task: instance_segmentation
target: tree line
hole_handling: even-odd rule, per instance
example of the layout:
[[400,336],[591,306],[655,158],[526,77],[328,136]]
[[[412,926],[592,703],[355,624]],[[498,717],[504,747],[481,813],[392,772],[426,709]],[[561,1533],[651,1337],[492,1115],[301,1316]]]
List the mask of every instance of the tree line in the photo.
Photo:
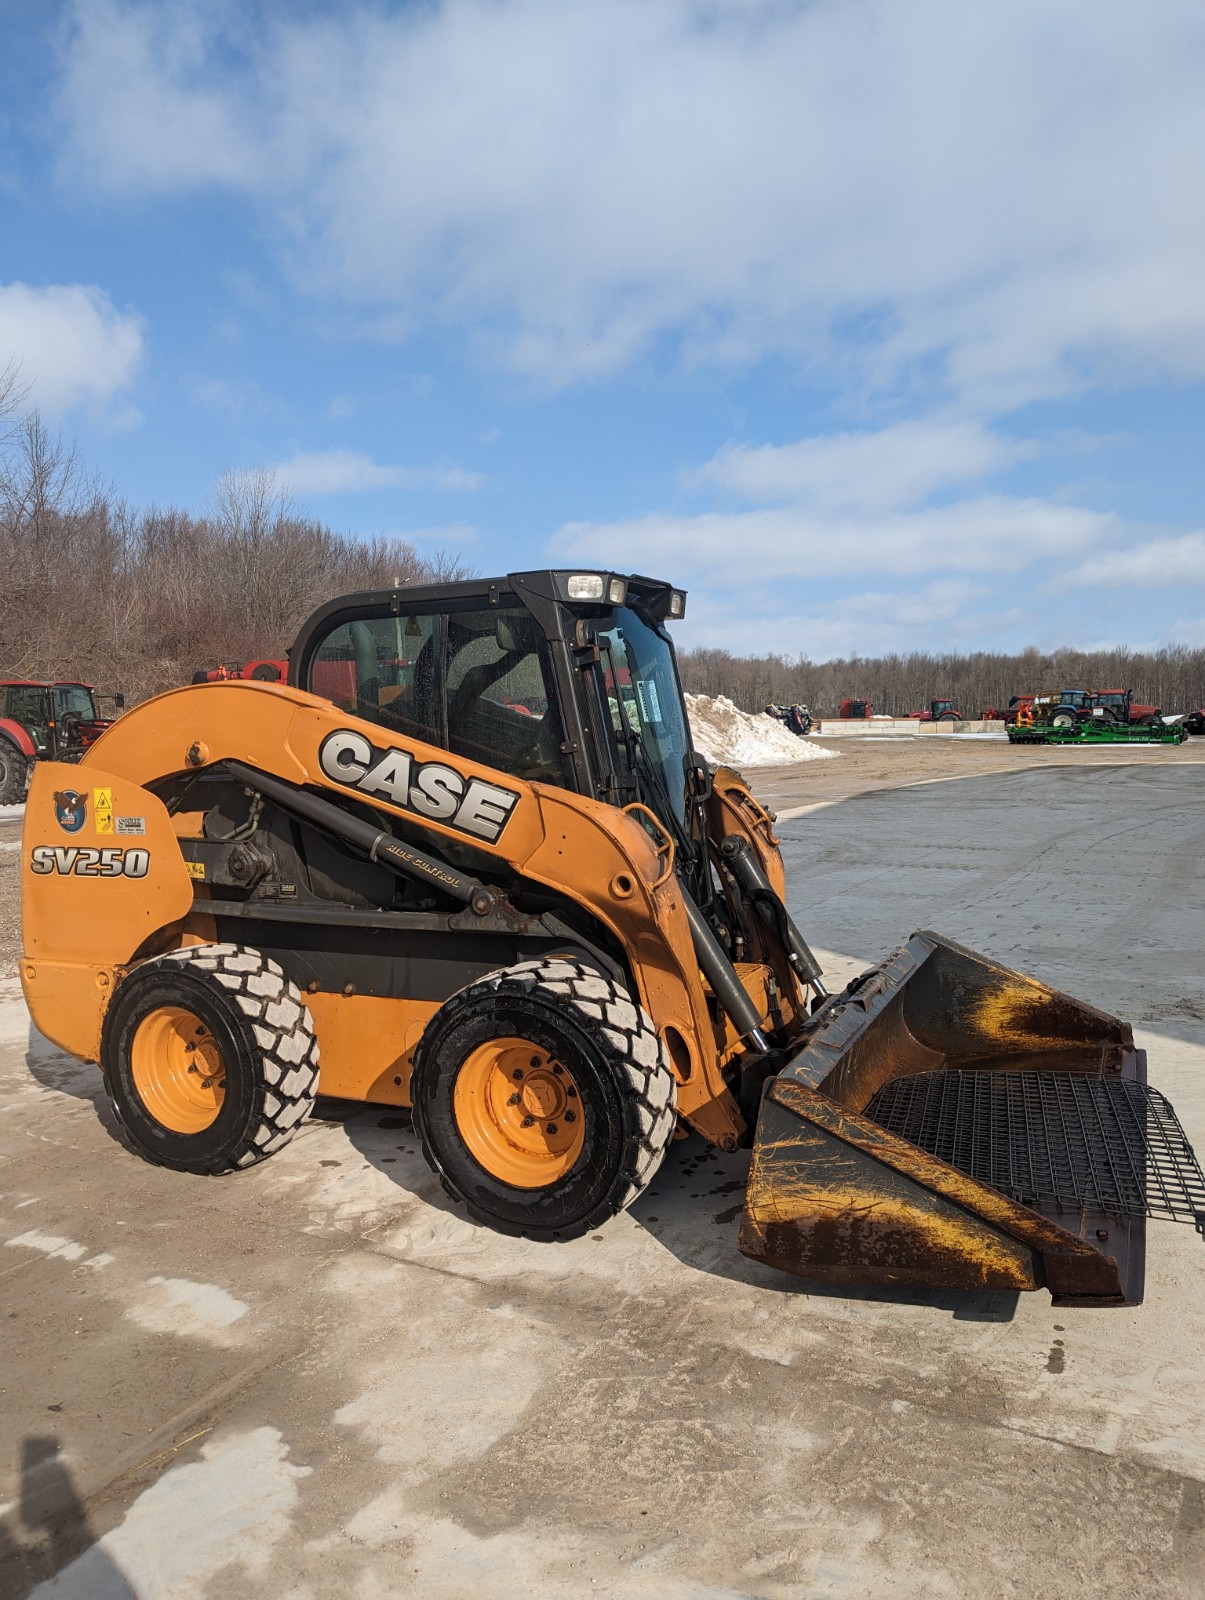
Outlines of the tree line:
[[[335,593],[467,577],[468,569],[451,555],[422,553],[407,539],[341,533],[298,511],[269,472],[229,472],[218,482],[204,510],[131,506],[87,468],[71,443],[22,406],[17,373],[0,371],[0,676],[79,679],[135,699],[189,682],[195,670],[257,657],[280,658],[307,614]],[[744,710],[797,701],[830,716],[846,697],[869,700],[877,711],[898,715],[923,708],[932,697],[949,698],[968,716],[1007,705],[1010,695],[1067,688],[1133,688],[1137,700],[1173,712],[1205,705],[1205,650],[1171,645],[1150,654],[1127,650],[952,654],[916,653],[813,662],[804,656],[739,657],[723,649],[701,648],[679,653],[687,691],[728,697]]]
[[1166,712],[1189,711],[1205,705],[1205,649],[1176,645],[1145,653],[1122,648],[1092,651],[1066,649],[1044,652],[1032,647],[1016,654],[977,652],[968,655],[918,652],[874,657],[851,657],[816,663],[801,655],[794,659],[778,654],[745,658],[714,648],[685,650],[678,654],[685,688],[692,693],[725,695],[743,710],[760,710],[767,704],[806,703],[816,715],[835,715],[841,700],[852,697],[872,702],[875,711],[898,716],[926,708],[931,698],[950,699],[967,717],[977,717],[984,709],[1006,707],[1011,695],[1077,688],[1092,690],[1133,688],[1136,703],[1154,704]]
[[297,510],[270,472],[230,472],[220,480],[202,512],[157,506],[134,508],[88,470],[73,446],[32,411],[22,411],[14,372],[0,373],[0,676],[81,680],[134,700],[190,682],[195,671],[259,657],[281,659],[305,616],[336,593],[462,577],[468,571],[452,556],[421,554],[412,542],[396,537],[363,538],[334,530]]

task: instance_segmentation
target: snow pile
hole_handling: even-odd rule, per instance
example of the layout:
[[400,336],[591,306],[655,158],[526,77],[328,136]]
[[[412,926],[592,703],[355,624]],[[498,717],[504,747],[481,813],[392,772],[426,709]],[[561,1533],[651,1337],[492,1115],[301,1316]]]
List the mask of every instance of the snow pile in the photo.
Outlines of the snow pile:
[[828,759],[837,753],[798,737],[777,720],[763,713],[752,714],[741,711],[725,696],[687,695],[685,699],[695,746],[711,763],[755,767],[793,764],[814,759]]
[[24,817],[25,809],[24,803],[17,805],[0,805],[0,822],[20,820]]

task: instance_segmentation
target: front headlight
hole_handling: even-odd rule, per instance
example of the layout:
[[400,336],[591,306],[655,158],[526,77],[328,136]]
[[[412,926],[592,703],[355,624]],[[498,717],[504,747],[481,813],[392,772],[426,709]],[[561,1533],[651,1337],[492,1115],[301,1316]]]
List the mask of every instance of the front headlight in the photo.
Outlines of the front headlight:
[[567,580],[566,591],[569,599],[584,601],[602,601],[604,593],[604,579],[599,573],[569,575]]

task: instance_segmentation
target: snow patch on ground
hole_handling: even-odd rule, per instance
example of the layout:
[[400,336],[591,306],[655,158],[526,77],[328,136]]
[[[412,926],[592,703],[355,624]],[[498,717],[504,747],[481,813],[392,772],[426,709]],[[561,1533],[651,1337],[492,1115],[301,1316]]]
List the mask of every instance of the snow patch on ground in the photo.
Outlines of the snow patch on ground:
[[763,713],[747,714],[725,696],[687,695],[685,699],[694,743],[710,763],[757,767],[795,764],[810,760],[830,758],[837,754],[792,733],[783,724]]
[[0,979],[0,1044],[24,1043],[28,1039],[29,1027],[29,1018],[18,979]]
[[24,819],[25,807],[23,802],[17,805],[0,805],[0,822],[18,821]]
[[199,1337],[217,1343],[226,1343],[225,1331],[246,1314],[248,1306],[217,1286],[180,1278],[170,1279],[157,1276],[146,1281],[150,1292],[142,1301],[127,1310],[127,1317],[150,1331]]
[[[276,1547],[289,1533],[298,1498],[297,1481],[312,1470],[288,1461],[288,1448],[278,1430],[265,1425],[246,1435],[205,1444],[200,1460],[170,1470],[133,1502],[120,1524],[56,1575],[37,1587],[30,1600],[97,1600],[101,1597],[137,1596],[139,1600],[201,1600],[201,1596],[230,1591],[228,1568],[237,1566],[251,1583],[268,1580]],[[220,1589],[210,1583],[222,1571],[228,1575]]]
[[37,1250],[50,1257],[57,1257],[73,1261],[78,1260],[87,1254],[87,1247],[63,1237],[43,1234],[34,1229],[6,1241],[6,1247],[27,1248]]

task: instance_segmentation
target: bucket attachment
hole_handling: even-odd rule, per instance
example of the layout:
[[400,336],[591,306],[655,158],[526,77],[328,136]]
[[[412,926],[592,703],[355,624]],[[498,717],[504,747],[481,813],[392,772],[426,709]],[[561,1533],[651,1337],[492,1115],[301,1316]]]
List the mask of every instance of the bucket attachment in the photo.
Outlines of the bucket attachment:
[[1134,1048],[1131,1026],[930,932],[922,932],[817,1012],[803,1047],[764,1088],[739,1244],[745,1255],[808,1278],[842,1284],[978,1290],[1047,1288],[1056,1304],[1137,1304],[1142,1300],[1146,1216],[1160,1215],[1193,1222],[1205,1234],[1205,1178],[1169,1103],[1145,1084],[1145,1053]]

